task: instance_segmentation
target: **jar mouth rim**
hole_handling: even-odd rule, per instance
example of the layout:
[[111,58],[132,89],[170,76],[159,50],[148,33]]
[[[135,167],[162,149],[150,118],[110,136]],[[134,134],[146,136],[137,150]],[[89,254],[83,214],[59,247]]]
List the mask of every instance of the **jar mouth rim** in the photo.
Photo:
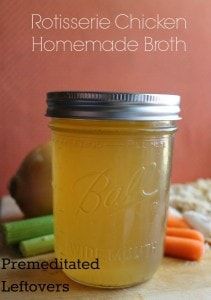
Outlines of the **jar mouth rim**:
[[48,106],[46,116],[52,117],[65,118],[103,119],[138,120],[176,120],[180,119],[179,115],[180,111],[180,95],[147,93],[135,92],[116,92],[80,91],[56,91],[47,93],[47,104]]

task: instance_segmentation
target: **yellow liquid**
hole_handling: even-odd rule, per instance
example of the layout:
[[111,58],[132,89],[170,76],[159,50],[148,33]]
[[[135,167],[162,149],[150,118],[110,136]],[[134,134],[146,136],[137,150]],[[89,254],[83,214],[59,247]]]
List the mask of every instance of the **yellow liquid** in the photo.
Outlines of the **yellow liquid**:
[[172,141],[172,132],[175,131],[175,127],[170,126],[170,122],[137,122],[115,121],[96,121],[53,119],[50,126],[53,130],[53,175],[56,252],[58,259],[66,259],[70,261],[87,261],[91,262],[98,258],[100,269],[90,269],[64,270],[67,276],[81,283],[102,287],[121,287],[130,286],[148,280],[159,266],[163,253],[163,243],[168,197]]

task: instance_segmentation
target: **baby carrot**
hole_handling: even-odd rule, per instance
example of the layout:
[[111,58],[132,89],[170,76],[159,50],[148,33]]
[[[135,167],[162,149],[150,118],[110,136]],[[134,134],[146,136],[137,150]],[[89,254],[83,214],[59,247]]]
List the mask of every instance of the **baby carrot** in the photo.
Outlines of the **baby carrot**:
[[199,231],[187,228],[181,228],[167,227],[166,234],[167,236],[171,236],[187,238],[197,240],[203,242],[204,242],[204,237]]
[[183,218],[177,217],[170,215],[167,218],[167,227],[171,227],[184,228],[190,228],[186,222],[185,222]]
[[204,243],[200,241],[186,238],[176,237],[170,236],[166,236],[165,239],[165,255],[168,256],[182,259],[191,260],[199,260],[204,255],[205,249]]

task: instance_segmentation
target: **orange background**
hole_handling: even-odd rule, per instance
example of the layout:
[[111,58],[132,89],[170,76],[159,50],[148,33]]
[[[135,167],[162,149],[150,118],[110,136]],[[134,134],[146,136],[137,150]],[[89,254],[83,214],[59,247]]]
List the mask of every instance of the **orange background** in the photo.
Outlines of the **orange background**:
[[[6,186],[9,178],[15,171],[25,154],[33,147],[47,140],[50,134],[47,125],[47,120],[44,116],[46,106],[45,101],[45,95],[48,90],[114,90],[176,93],[182,95],[182,113],[183,119],[180,123],[180,128],[177,135],[174,154],[173,173],[173,181],[189,181],[201,177],[211,177],[211,109],[210,88],[211,72],[210,68],[211,42],[210,36],[211,20],[211,0],[187,0],[183,1],[173,0],[120,0],[45,0],[30,1],[26,0],[0,0],[1,50],[0,57],[1,61],[0,76],[1,92],[0,123],[0,151],[1,155],[0,164],[0,182],[1,194],[6,192]],[[178,32],[159,31],[143,32],[139,30],[127,31],[110,30],[100,31],[54,31],[31,32],[31,13],[38,13],[46,17],[56,14],[62,14],[66,16],[86,17],[98,15],[111,18],[115,15],[121,13],[131,13],[139,18],[143,14],[150,17],[158,13],[164,17],[186,17],[189,29]],[[141,39],[145,35],[150,35],[159,39],[166,39],[176,35],[188,42],[188,52],[174,53],[145,53],[140,51],[133,53],[41,53],[31,51],[31,43],[32,35],[44,35],[50,39],[101,39],[118,39],[125,35],[130,39]]]

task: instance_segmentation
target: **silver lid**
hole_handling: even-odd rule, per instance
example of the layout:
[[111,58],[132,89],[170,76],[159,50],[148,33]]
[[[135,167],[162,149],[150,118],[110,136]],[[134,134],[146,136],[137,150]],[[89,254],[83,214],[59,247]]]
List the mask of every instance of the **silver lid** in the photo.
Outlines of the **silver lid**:
[[156,120],[180,120],[180,96],[176,95],[160,94],[134,93],[90,92],[68,91],[70,92],[49,92],[47,95],[47,102],[48,106],[46,115],[50,117],[63,118],[97,119],[120,120],[147,120],[151,121]]

